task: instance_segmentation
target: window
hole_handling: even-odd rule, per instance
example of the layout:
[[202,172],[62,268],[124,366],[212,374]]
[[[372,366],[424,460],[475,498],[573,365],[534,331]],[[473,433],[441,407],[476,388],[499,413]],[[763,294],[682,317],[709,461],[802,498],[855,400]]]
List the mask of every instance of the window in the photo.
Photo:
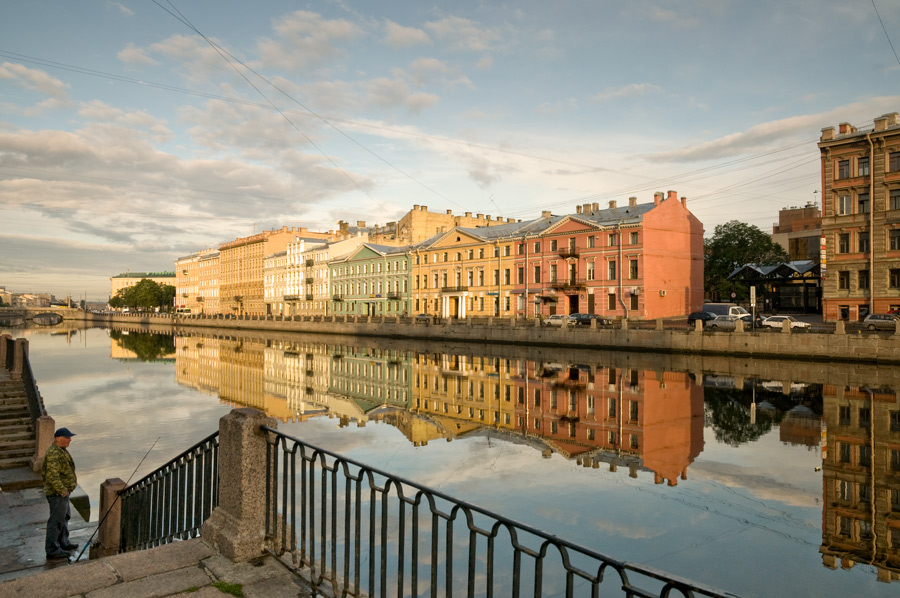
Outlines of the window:
[[630,409],[630,421],[638,421],[638,401],[631,400],[629,405]]
[[891,189],[889,196],[889,206],[890,210],[900,210],[900,189]]
[[[587,262],[586,267],[586,277],[589,282],[595,280],[594,267],[594,262]],[[897,235],[900,237],[900,234]],[[900,231],[897,232],[900,233]]]
[[869,232],[859,232],[857,236],[858,242],[858,252],[864,253],[868,252],[870,248],[869,237]]
[[900,470],[900,451],[896,450],[891,450],[890,459],[890,466],[891,470],[896,471]]
[[852,524],[853,520],[851,518],[844,516],[839,517],[840,523],[840,535],[847,538],[851,537]]
[[480,248],[479,251],[479,259],[483,259],[484,257],[484,248]]
[[845,426],[850,425],[850,406],[839,406],[839,424]]
[[890,269],[889,274],[889,284],[890,288],[900,288],[900,269]]
[[895,172],[900,171],[900,152],[891,152],[889,155],[888,166],[889,166],[888,170],[891,172]]
[[538,283],[542,282],[541,281],[541,266],[538,265],[534,266],[534,278],[533,282]]
[[504,256],[510,256],[511,254],[511,246],[509,245],[505,245],[504,248]]
[[839,459],[841,463],[850,463],[851,449],[850,445],[842,442],[843,443],[839,443]]
[[617,409],[616,400],[615,398],[610,398],[608,401],[608,418],[615,418]]
[[524,267],[521,267],[517,268],[517,284],[521,284],[520,285],[525,283],[525,276],[524,271],[525,273]]
[[557,266],[554,262],[554,264],[550,264],[550,282],[556,282],[557,280]]
[[850,177],[850,160],[840,160],[838,163],[838,179],[845,179]]
[[557,249],[557,241],[555,240],[551,240],[550,245],[550,251],[556,251]]
[[616,246],[617,244],[617,235],[615,234],[609,234],[608,237],[608,246]]
[[633,245],[639,244],[638,243],[639,236],[638,232],[631,232],[630,235],[630,243]]
[[534,389],[534,394],[533,398],[534,406],[538,407],[539,406],[541,405],[541,390],[539,389]]
[[850,280],[849,271],[838,271],[838,289],[844,289],[849,290],[850,286]]
[[845,215],[850,214],[850,195],[844,195],[836,198],[837,205],[835,210],[838,215]]
[[616,280],[617,276],[616,260],[611,260],[608,264],[608,280]]
[[838,498],[842,501],[849,502],[851,499],[850,483],[845,480],[840,480],[838,484],[837,491]]
[[894,229],[889,231],[889,244],[890,250],[900,250],[900,229]]
[[857,213],[868,213],[870,210],[869,193],[860,193],[858,196],[858,208]]
[[869,176],[869,157],[860,157],[857,161],[857,172],[858,176]]
[[868,428],[871,423],[871,412],[870,408],[867,407],[863,408],[859,408],[858,412],[859,418],[859,427],[864,428]]
[[840,233],[838,236],[838,253],[849,253],[850,249],[850,237],[849,233]]
[[867,290],[870,288],[869,271],[867,270],[860,270],[858,273],[858,286],[859,290]]
[[595,246],[595,238],[593,235],[587,237],[587,247],[590,248],[594,248]]
[[616,295],[613,293],[609,293],[608,296],[608,310],[616,310]]
[[541,245],[539,242],[535,242],[534,245],[534,253],[540,253],[541,251]]
[[900,431],[900,411],[892,410],[890,413],[890,427],[891,431]]
[[630,434],[630,445],[632,449],[638,449],[639,447],[638,436],[634,434]]
[[615,431],[610,430],[608,433],[608,443],[611,445],[616,445],[617,443],[617,435]]
[[508,269],[504,269],[504,284],[508,286],[511,282],[510,274],[510,269],[506,268]]
[[632,294],[630,300],[630,309],[634,311],[639,309],[639,296],[636,294]]
[[524,255],[525,247],[525,245],[526,244],[522,243],[517,245],[517,254],[520,255]]
[[863,445],[859,447],[859,457],[858,464],[861,466],[866,466],[866,467],[871,465],[871,447]]
[[629,279],[638,279],[638,259],[631,259],[629,262]]

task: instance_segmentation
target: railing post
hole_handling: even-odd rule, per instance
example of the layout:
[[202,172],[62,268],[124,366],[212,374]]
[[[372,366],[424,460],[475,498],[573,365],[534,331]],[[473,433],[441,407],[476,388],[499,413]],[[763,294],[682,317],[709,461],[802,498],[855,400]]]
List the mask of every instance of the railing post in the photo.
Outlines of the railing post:
[[8,349],[12,342],[12,336],[8,334],[2,334],[0,337],[0,367],[6,368],[7,359],[7,355]]
[[112,478],[104,481],[100,488],[100,509],[99,514],[101,523],[98,528],[97,535],[97,543],[90,550],[90,559],[94,559],[119,554],[121,535],[121,501],[117,499],[118,493],[126,487],[126,483],[119,478]]
[[37,472],[42,471],[43,460],[46,452],[54,441],[55,422],[53,418],[45,415],[38,418],[35,423],[36,449],[31,461],[32,471]]
[[261,555],[264,549],[266,500],[266,457],[267,451],[266,434],[259,429],[263,425],[273,428],[277,427],[276,420],[253,408],[239,408],[221,418],[219,423],[218,488],[219,504],[201,528],[201,535],[207,543],[224,556],[235,562],[246,561]]

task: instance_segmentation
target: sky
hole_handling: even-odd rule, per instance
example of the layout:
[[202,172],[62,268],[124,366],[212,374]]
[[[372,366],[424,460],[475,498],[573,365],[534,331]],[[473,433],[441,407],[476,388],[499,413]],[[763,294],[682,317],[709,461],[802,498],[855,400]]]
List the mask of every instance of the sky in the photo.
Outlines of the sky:
[[309,3],[184,0],[101,1],[28,0],[0,6],[0,286],[12,292],[45,292],[95,301],[109,298],[109,277],[124,272],[173,271],[175,259],[244,236],[285,226],[335,230],[339,220],[381,225],[398,219],[416,203],[431,210],[530,219],[544,210],[572,214],[578,204],[652,200],[654,191],[676,190],[711,235],[716,226],[737,218],[769,232],[781,209],[821,201],[818,139],[822,128],[844,122],[866,127],[877,116],[900,109],[900,0],[819,0],[769,1],[710,0],[453,2],[330,0]]

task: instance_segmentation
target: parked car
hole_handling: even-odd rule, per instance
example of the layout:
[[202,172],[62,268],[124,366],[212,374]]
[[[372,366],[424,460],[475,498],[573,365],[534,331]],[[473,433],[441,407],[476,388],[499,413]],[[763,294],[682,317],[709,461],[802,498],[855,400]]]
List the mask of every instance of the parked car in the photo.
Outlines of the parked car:
[[415,316],[416,323],[420,323],[429,324],[432,322],[432,316],[428,314],[422,313],[424,314],[419,314]]
[[574,326],[590,326],[592,321],[596,321],[598,326],[603,325],[610,325],[612,321],[595,314],[574,313],[568,316],[568,324]]
[[544,320],[544,326],[557,326],[562,327],[568,325],[568,315],[562,314],[555,314],[550,316]]
[[887,330],[894,331],[897,324],[898,316],[890,314],[868,314],[863,321],[864,326],[870,331],[879,330]]
[[792,316],[786,315],[774,315],[766,318],[762,321],[762,326],[780,329],[783,329],[783,321],[789,321],[791,329],[797,328],[798,329],[809,329],[811,324],[798,320]]
[[701,311],[710,312],[716,315],[733,315],[740,316],[749,315],[749,312],[744,308],[735,304],[725,303],[706,303],[701,307]]
[[705,326],[707,322],[717,317],[715,313],[703,311],[694,312],[689,315],[687,319],[688,326],[694,327],[697,320],[699,320],[704,323],[701,325]]
[[731,331],[736,330],[736,322],[742,318],[736,315],[722,314],[724,315],[718,315],[704,324],[704,328],[708,328],[712,330]]

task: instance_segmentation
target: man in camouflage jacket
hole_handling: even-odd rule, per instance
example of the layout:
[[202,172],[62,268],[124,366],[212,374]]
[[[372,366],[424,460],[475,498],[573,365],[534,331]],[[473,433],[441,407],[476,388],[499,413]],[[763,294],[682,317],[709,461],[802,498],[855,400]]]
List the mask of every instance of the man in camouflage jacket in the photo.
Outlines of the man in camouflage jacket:
[[43,465],[43,489],[49,503],[50,513],[46,533],[45,548],[47,559],[68,558],[68,551],[75,551],[79,546],[70,542],[69,537],[68,522],[70,518],[70,496],[77,484],[74,462],[67,449],[74,434],[66,428],[59,428],[55,434],[55,441],[45,454]]

